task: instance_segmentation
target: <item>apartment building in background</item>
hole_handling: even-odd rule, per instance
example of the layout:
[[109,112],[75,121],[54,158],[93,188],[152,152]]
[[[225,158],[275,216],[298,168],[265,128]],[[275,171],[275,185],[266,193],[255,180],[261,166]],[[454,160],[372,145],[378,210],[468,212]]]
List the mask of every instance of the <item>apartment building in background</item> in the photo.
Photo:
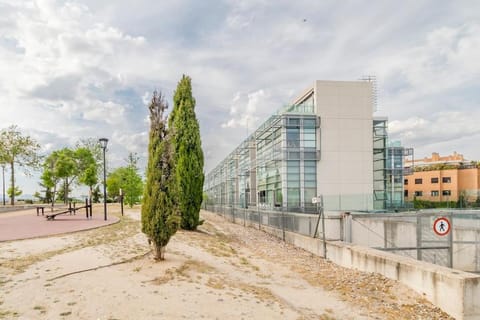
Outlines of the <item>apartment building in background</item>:
[[[373,81],[325,81],[317,80],[289,105],[279,110],[262,124],[210,172],[206,176],[204,189],[211,204],[226,207],[256,207],[260,210],[283,210],[295,212],[315,212],[316,204],[312,203],[312,198],[323,196],[325,210],[361,210],[368,211],[386,208],[393,200],[403,202],[403,165],[388,172],[387,167],[395,162],[388,161],[387,134],[387,118],[373,118],[375,106],[375,90]],[[389,202],[388,192],[395,197]]]
[[458,201],[461,198],[468,202],[475,202],[479,198],[480,182],[480,171],[477,163],[465,159],[462,155],[455,152],[451,155],[445,156],[441,156],[437,153],[432,153],[432,157],[426,157],[422,159],[417,159],[413,161],[406,161],[406,166],[411,166],[414,162],[414,167],[413,174],[404,178],[404,190],[405,201],[412,201],[415,199],[436,202]]

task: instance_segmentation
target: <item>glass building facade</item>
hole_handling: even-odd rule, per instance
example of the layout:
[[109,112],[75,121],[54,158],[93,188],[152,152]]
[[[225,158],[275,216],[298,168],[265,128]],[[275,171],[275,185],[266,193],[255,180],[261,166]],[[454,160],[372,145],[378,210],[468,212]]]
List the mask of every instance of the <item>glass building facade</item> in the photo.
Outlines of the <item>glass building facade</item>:
[[312,95],[299,104],[286,107],[277,114],[273,115],[264,123],[211,172],[206,177],[205,188],[210,200],[217,204],[242,207],[257,206],[262,209],[274,210],[280,208],[285,208],[289,211],[306,212],[315,210],[310,200],[316,196],[316,164],[319,154],[317,139],[319,127],[319,118],[315,115]]
[[[327,210],[350,210],[356,206],[361,210],[386,209],[389,198],[388,191],[390,187],[387,177],[389,170],[391,154],[387,146],[387,120],[372,118],[373,103],[371,97],[371,88],[368,84],[357,82],[317,82],[292,104],[285,107],[268,119],[210,172],[206,175],[204,190],[208,195],[209,204],[230,207],[248,208],[254,206],[261,210],[283,210],[293,212],[316,212],[316,205],[312,203],[312,199],[320,194],[325,196]],[[394,178],[395,186],[398,179]]]

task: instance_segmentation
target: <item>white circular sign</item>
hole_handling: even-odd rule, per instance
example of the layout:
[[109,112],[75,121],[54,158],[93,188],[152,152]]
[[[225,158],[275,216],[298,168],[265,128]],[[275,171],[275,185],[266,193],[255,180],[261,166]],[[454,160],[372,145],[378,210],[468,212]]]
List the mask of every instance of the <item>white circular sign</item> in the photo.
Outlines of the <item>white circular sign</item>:
[[434,221],[433,228],[434,231],[437,235],[442,236],[447,235],[450,231],[451,227],[450,222],[447,218],[443,217],[439,218],[438,218]]

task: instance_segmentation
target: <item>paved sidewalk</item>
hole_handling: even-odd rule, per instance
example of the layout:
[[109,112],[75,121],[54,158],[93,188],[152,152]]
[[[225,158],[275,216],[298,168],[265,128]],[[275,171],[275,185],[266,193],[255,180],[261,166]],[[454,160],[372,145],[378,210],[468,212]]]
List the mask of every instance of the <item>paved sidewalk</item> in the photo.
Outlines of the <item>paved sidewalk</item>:
[[[91,229],[112,224],[120,221],[117,217],[110,215],[107,221],[104,221],[103,211],[99,212],[94,210],[92,219],[86,219],[84,211],[79,212],[75,215],[66,214],[57,216],[54,220],[48,222],[45,216],[37,216],[35,208],[31,209],[0,214],[0,241],[6,241],[33,238],[72,232],[77,231]],[[44,215],[48,215],[47,210]]]

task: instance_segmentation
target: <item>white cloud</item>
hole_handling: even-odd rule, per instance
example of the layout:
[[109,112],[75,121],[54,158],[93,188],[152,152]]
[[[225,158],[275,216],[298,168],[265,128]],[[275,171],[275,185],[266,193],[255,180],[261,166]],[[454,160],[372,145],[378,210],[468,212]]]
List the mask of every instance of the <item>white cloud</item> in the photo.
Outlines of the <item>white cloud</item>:
[[173,2],[140,0],[132,7],[132,1],[72,0],[39,0],[25,1],[3,0],[0,5],[0,121],[4,126],[15,124],[38,137],[46,152],[85,137],[110,137],[109,156],[112,164],[120,164],[129,151],[141,153],[147,149],[148,101],[154,88],[164,93],[171,106],[172,94],[182,73],[192,77],[208,170],[213,167],[245,138],[245,127],[251,132],[267,117],[285,104],[316,79],[354,80],[365,74],[377,74],[380,89],[379,110],[389,117],[392,138],[402,138],[405,145],[422,148],[427,154],[449,146],[461,145],[465,150],[457,151],[480,159],[480,149],[465,135],[478,136],[476,126],[480,72],[480,4],[407,1],[400,6],[392,2],[373,3],[367,7],[362,3],[330,1],[307,1],[228,0],[216,3],[185,0]]
[[243,96],[240,92],[237,92],[232,100],[230,108],[230,114],[231,118],[229,120],[222,124],[222,128],[249,128],[256,129],[260,115],[263,107],[265,111],[265,107],[269,105],[268,101],[269,95],[263,90],[261,89]]

